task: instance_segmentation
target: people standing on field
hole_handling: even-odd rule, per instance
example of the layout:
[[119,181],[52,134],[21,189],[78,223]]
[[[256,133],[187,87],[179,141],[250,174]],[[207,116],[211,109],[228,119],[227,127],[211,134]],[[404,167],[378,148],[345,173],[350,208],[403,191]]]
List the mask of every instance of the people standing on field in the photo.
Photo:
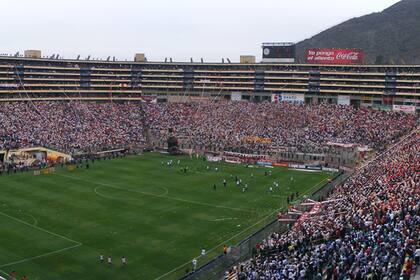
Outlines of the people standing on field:
[[192,261],[192,270],[195,271],[197,267],[197,260],[194,258]]

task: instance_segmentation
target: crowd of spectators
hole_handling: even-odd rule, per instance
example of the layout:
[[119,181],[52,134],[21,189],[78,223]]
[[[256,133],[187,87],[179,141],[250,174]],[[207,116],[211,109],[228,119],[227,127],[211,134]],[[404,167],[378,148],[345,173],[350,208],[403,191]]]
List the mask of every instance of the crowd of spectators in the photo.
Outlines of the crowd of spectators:
[[283,234],[275,233],[257,245],[257,254],[248,262],[236,268],[237,278],[241,280],[319,279],[410,279],[415,266],[419,264],[420,252],[419,245],[420,221],[420,132],[417,131],[379,156],[373,161],[357,171],[342,185],[335,188],[330,196],[322,203],[317,203],[316,211],[312,210],[309,215],[301,216],[290,230]]
[[[285,148],[301,152],[317,153],[323,151],[328,142],[363,145],[377,149],[394,142],[403,134],[415,126],[418,117],[402,113],[328,104],[313,105],[234,102],[141,104],[137,103],[110,103],[54,102],[41,101],[37,102],[14,102],[2,103],[0,107],[0,150],[21,147],[42,146],[74,154],[79,152],[92,153],[98,151],[146,144],[145,134],[149,133],[158,141],[165,141],[172,132],[182,143],[202,148],[227,150],[246,149],[257,151]],[[274,233],[256,247],[257,253],[252,260],[237,268],[238,279],[256,280],[261,279],[400,279],[408,279],[420,254],[418,243],[420,228],[420,132],[412,132],[406,139],[387,150],[366,166],[358,170],[342,185],[334,189],[333,193],[322,203],[317,204],[316,210],[298,221],[286,234]]]
[[327,104],[309,106],[302,104],[283,103],[285,104],[238,102],[178,103],[141,104],[137,103],[111,103],[41,101],[37,102],[15,102],[3,103],[0,107],[0,149],[36,146],[42,146],[69,153],[90,152],[116,148],[126,148],[133,145],[140,146],[146,142],[145,135],[150,135],[156,142],[165,143],[172,131],[181,143],[196,149],[225,150],[245,152],[262,152],[285,149],[292,152],[321,153],[327,151],[329,142],[364,145],[375,149],[393,141],[412,127],[416,121],[416,116],[397,112],[381,111],[365,108],[356,109],[352,107]]
[[145,143],[143,131],[144,113],[142,107],[137,104],[124,103],[120,104],[116,103],[47,102],[41,101],[39,102],[20,102],[2,103],[0,107],[0,149],[6,149],[36,146],[41,146],[69,153],[86,153],[118,148],[126,148],[132,145],[140,145]]
[[314,153],[321,153],[329,149],[327,142],[364,145],[374,148],[382,147],[386,143],[390,143],[413,126],[416,120],[416,116],[390,111],[379,111],[367,108],[356,109],[352,107],[328,104],[314,105],[295,104],[289,103],[277,104],[266,102],[259,103],[243,102],[221,102],[217,103],[177,103],[151,104],[146,110],[151,130],[156,139],[166,139],[170,133],[169,129],[173,129],[180,142],[196,148],[215,150],[228,150],[242,152],[248,152],[278,150],[290,150],[295,152]]

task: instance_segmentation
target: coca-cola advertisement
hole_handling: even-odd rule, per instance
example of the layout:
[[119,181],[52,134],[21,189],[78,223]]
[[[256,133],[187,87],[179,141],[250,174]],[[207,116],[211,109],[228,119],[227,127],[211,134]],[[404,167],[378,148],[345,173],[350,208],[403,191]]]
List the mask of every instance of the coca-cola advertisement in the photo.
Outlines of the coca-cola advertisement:
[[329,49],[310,49],[306,50],[306,62],[313,64],[363,64],[364,58],[364,54],[363,50],[359,49],[335,49],[331,48]]

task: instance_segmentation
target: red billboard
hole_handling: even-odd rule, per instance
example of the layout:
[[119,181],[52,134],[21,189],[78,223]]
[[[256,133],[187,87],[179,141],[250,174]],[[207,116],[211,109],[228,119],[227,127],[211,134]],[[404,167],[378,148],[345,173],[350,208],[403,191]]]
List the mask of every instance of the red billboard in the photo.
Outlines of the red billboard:
[[310,49],[306,50],[306,55],[305,55],[307,63],[318,64],[362,64],[364,60],[364,54],[363,50],[357,49],[333,49]]

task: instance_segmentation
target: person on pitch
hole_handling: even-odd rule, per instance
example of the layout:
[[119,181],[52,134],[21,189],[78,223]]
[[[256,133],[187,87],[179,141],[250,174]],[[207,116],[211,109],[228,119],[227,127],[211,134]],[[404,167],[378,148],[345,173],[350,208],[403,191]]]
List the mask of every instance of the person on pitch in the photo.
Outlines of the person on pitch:
[[197,260],[194,258],[192,261],[192,270],[195,271],[197,267]]

